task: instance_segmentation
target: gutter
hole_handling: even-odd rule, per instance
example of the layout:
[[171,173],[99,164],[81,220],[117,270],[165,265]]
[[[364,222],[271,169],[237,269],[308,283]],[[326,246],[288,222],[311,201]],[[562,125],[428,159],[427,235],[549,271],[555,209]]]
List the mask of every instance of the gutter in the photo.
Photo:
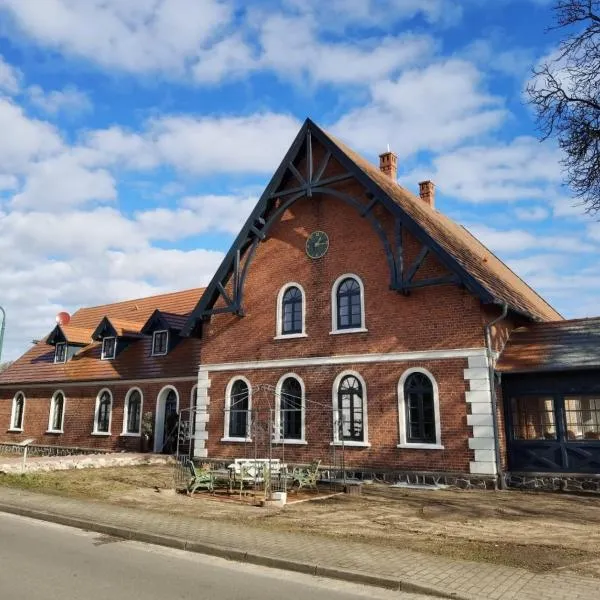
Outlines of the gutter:
[[508,304],[503,302],[501,315],[492,320],[484,326],[486,348],[488,360],[488,365],[492,411],[493,430],[495,442],[495,456],[497,485],[501,491],[506,489],[506,484],[502,467],[500,445],[499,428],[497,410],[497,398],[495,380],[495,374],[491,334],[491,328],[498,323],[506,318],[508,311]]

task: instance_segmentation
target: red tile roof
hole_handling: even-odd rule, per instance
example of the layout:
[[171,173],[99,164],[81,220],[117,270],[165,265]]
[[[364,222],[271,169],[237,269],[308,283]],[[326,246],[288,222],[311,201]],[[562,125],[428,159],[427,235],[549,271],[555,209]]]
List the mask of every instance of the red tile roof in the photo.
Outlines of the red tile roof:
[[[195,376],[200,358],[200,341],[195,339],[183,339],[165,356],[155,357],[151,356],[152,337],[145,337],[130,343],[118,353],[114,360],[101,360],[101,343],[94,342],[81,349],[73,358],[63,364],[54,364],[54,348],[46,343],[45,339],[35,345],[0,375],[0,384],[16,384],[123,379],[136,379]],[[69,340],[90,341],[91,334],[105,315],[122,332],[128,331],[130,327],[140,329],[156,308],[183,317],[190,313],[203,291],[202,287],[188,290],[81,309],[74,313],[68,326],[62,328]]]

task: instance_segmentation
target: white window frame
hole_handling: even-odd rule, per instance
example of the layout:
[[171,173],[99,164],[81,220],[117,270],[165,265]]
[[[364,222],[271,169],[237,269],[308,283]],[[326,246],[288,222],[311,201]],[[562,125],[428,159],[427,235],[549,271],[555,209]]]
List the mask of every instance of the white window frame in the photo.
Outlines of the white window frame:
[[[55,350],[54,363],[57,364],[62,364],[66,362],[67,361],[68,345],[66,342],[58,342],[55,346]],[[63,360],[59,360],[57,359],[58,355],[58,350],[59,346],[64,346],[64,358]]]
[[[141,435],[142,420],[143,414],[144,396],[142,390],[138,387],[134,386],[128,390],[125,397],[123,417],[122,433],[120,435],[124,437],[140,437]],[[140,407],[140,423],[138,432],[128,432],[127,428],[129,412],[129,403],[131,394],[135,391],[139,392],[141,398]]]
[[[104,360],[112,360],[116,357],[117,345],[117,337],[115,336],[108,336],[102,339],[102,344],[101,359]],[[110,339],[114,339],[115,340],[114,347],[114,351],[112,356],[107,356],[105,353],[105,341]]]
[[[168,328],[163,330],[158,330],[153,332],[152,343],[152,356],[164,356],[168,354],[169,338],[169,332]],[[155,352],[155,341],[157,334],[161,333],[166,333],[166,344],[164,352]]]
[[[368,332],[366,326],[365,303],[365,290],[363,281],[359,276],[353,273],[345,273],[337,278],[331,289],[331,325],[332,323],[330,334],[331,335],[358,333]],[[338,327],[337,316],[338,311],[337,294],[340,285],[346,278],[354,278],[358,283],[360,288],[361,304],[361,326],[356,328],[340,329]]]
[[[112,420],[113,414],[114,398],[113,394],[111,390],[107,388],[102,388],[98,393],[96,399],[94,415],[94,419],[92,435],[101,436],[110,436],[112,428]],[[110,396],[110,402],[109,423],[107,432],[98,431],[98,421],[100,402],[101,397],[104,392],[108,392]]]
[[[23,432],[24,430],[25,415],[26,405],[26,394],[22,391],[18,391],[13,397],[11,413],[10,426],[8,431],[13,432]],[[17,399],[19,396],[23,396],[23,407],[21,423],[21,427],[15,427],[16,405]]]
[[[66,396],[62,390],[56,390],[52,396],[50,404],[49,419],[48,424],[48,428],[46,433],[60,434],[64,433],[64,423],[66,404]],[[53,429],[54,418],[55,406],[56,399],[59,394],[63,396],[63,408],[60,429]]]
[[[439,402],[439,393],[437,381],[431,372],[424,368],[420,367],[414,367],[406,370],[399,379],[397,392],[398,396],[399,436],[400,443],[396,446],[399,448],[432,450],[440,450],[444,449],[441,440],[441,426]],[[435,431],[436,443],[415,443],[407,442],[406,419],[406,401],[404,388],[407,378],[414,373],[419,373],[423,374],[429,378],[432,384],[433,392],[435,427]]]
[[[252,440],[249,429],[252,406],[252,387],[250,382],[245,376],[234,376],[228,383],[226,388],[225,399],[224,430],[224,435],[221,441],[224,442],[251,442]],[[248,413],[246,437],[230,437],[229,434],[230,416],[231,394],[232,388],[235,382],[241,380],[248,386]]]
[[[368,440],[368,413],[367,390],[366,383],[363,377],[357,371],[351,370],[345,370],[338,374],[333,383],[332,390],[333,428],[333,440],[330,445],[349,447],[370,447],[371,445]],[[355,441],[341,440],[339,436],[339,417],[338,396],[339,386],[342,380],[345,376],[353,376],[357,378],[361,384],[363,396],[363,441]]]
[[[274,443],[289,445],[306,445],[305,414],[305,385],[303,379],[295,373],[291,372],[282,376],[279,380],[276,387],[275,406],[275,430]],[[299,382],[301,389],[301,439],[287,439],[280,436],[281,416],[281,395],[283,383],[287,378],[293,378]]]
[[[291,339],[308,337],[306,331],[306,294],[303,286],[296,282],[289,282],[280,288],[277,296],[276,315],[276,334],[274,339]],[[297,287],[301,293],[302,299],[302,331],[299,333],[283,333],[283,325],[282,321],[283,317],[283,298],[286,291],[292,287]]]

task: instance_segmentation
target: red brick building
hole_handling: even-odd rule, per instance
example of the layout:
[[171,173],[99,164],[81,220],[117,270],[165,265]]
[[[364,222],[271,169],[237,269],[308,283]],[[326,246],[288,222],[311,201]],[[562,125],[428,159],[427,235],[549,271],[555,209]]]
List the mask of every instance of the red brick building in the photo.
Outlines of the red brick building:
[[[51,444],[132,448],[139,442],[139,425],[128,404],[135,388],[143,398],[143,410],[134,401],[134,413],[153,412],[156,452],[167,443],[164,432],[171,413],[195,404],[193,453],[200,459],[228,459],[256,452],[258,436],[268,441],[269,452],[284,452],[287,462],[329,461],[343,449],[344,467],[360,470],[451,473],[494,478],[507,466],[505,417],[502,388],[493,383],[495,362],[513,329],[563,318],[472,235],[436,209],[434,184],[422,181],[418,197],[396,183],[396,156],[389,152],[381,154],[379,169],[307,120],[207,288],[77,311],[68,327],[58,327],[0,376],[0,424],[8,441],[26,436]],[[55,419],[55,398],[59,391],[63,399],[64,424]]]

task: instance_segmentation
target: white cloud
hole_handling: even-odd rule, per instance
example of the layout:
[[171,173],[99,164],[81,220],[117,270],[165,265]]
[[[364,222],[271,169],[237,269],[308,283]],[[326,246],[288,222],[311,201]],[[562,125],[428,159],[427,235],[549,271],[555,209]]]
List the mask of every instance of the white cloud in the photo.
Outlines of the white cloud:
[[433,159],[433,169],[419,169],[401,177],[401,181],[415,181],[426,178],[432,178],[443,193],[471,203],[505,202],[534,199],[545,199],[555,195],[555,187],[561,182],[560,157],[556,148],[548,144],[540,144],[538,140],[525,136],[516,138],[508,142],[497,142],[486,145],[464,146],[453,151],[439,155]]
[[5,61],[2,55],[0,55],[0,92],[4,92],[10,94],[17,94],[20,89],[20,82],[22,78],[21,72]]
[[482,89],[482,74],[469,62],[453,59],[430,65],[423,69],[406,71],[395,81],[382,81],[371,85],[371,100],[366,106],[355,109],[340,119],[333,127],[334,132],[349,140],[351,144],[359,149],[375,153],[381,151],[387,143],[402,157],[423,150],[440,151],[497,128],[507,115],[500,98],[491,95]]
[[524,221],[536,222],[537,221],[543,221],[549,217],[549,211],[545,208],[541,206],[533,206],[528,208],[518,208],[515,210],[515,214],[519,220]]
[[86,112],[92,110],[92,104],[88,96],[83,92],[74,86],[68,86],[61,90],[56,90],[45,92],[38,84],[28,87],[27,92],[30,103],[45,112],[51,115],[55,115],[60,112],[70,115]]

